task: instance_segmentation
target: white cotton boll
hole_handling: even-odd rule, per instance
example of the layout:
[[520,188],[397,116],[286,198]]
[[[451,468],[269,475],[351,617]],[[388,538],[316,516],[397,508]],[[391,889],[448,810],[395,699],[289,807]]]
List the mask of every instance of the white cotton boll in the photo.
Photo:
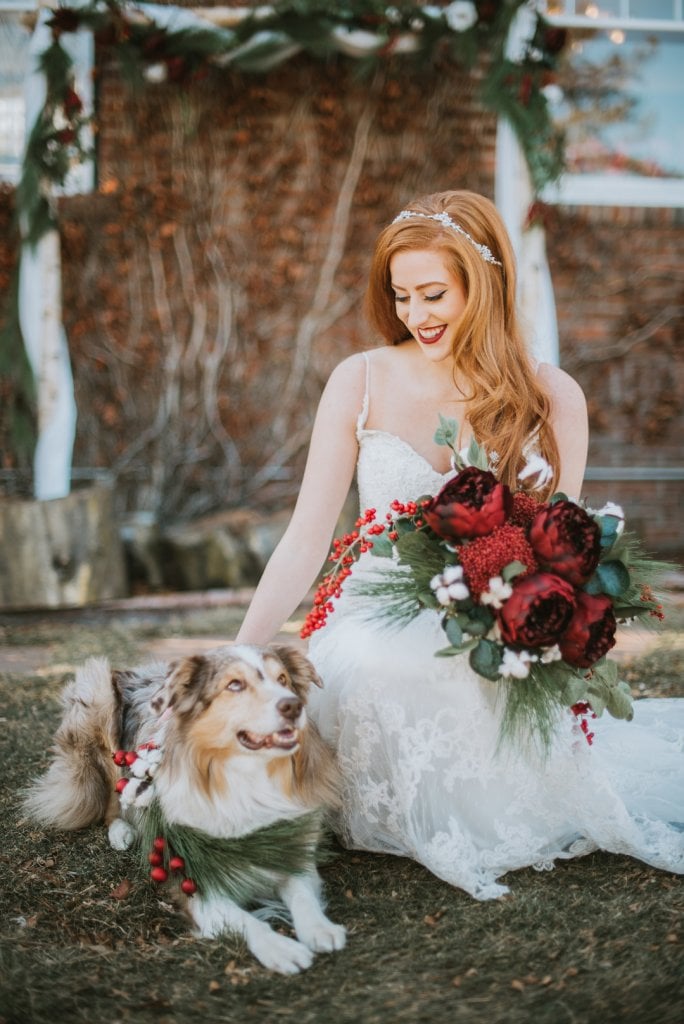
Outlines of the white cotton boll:
[[143,71],[143,75],[147,82],[154,84],[159,84],[165,82],[168,76],[168,70],[166,64],[162,63],[156,63],[147,66]]
[[552,647],[545,649],[540,658],[541,663],[546,664],[559,660],[561,660],[562,656],[560,649],[557,644],[552,646]]
[[[419,49],[420,43],[416,36],[408,33],[405,33],[396,37],[391,44],[391,50],[393,54],[410,53],[414,52]],[[423,23],[421,23],[421,28],[423,27]]]
[[447,589],[451,599],[458,601],[467,599],[469,596],[469,591],[465,584],[458,582],[456,582],[449,585]]
[[446,585],[459,581],[463,579],[463,567],[460,565],[451,565],[446,567],[442,577]]
[[442,576],[438,574],[433,577],[430,582],[430,586],[433,591],[435,591],[443,585],[443,581]]
[[130,768],[130,773],[138,779],[142,779],[148,774],[148,766],[142,757],[138,757],[137,759]]
[[436,597],[438,601],[441,605],[446,606],[451,603],[451,599],[448,587],[440,586],[436,591]]
[[127,807],[134,803],[139,789],[142,783],[142,779],[131,779],[120,794],[120,802],[123,807]]
[[140,793],[136,800],[136,807],[145,807],[151,804],[155,796],[155,791],[154,786],[150,785]]
[[476,7],[470,0],[454,0],[444,11],[444,16],[448,27],[454,31],[459,32],[467,31],[470,28],[477,22],[478,18]]
[[512,594],[512,586],[508,583],[504,582],[502,576],[490,577],[488,590],[483,592],[481,596],[481,602],[486,605],[489,605],[497,609],[501,608],[504,603]]
[[518,474],[518,478],[522,481],[533,477],[537,478],[533,486],[534,489],[538,489],[546,485],[551,479],[553,475],[552,469],[548,462],[541,456],[537,454],[533,454],[528,457],[525,467]]
[[531,657],[528,652],[524,651],[516,652],[508,648],[505,648],[502,662],[499,667],[499,671],[503,676],[523,679],[529,675],[529,664]]

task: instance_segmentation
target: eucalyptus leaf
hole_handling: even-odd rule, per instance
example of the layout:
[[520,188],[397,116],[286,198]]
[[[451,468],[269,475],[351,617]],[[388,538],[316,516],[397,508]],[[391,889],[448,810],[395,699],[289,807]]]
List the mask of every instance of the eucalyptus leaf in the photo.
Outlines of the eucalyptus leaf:
[[616,718],[631,721],[634,713],[632,700],[628,685],[622,681],[616,686],[611,688],[608,695],[606,707],[609,713]]
[[386,533],[384,533],[373,537],[373,546],[371,549],[372,554],[377,557],[388,558],[392,557],[394,548]]
[[618,597],[625,593],[629,588],[630,584],[630,574],[624,564],[620,561],[613,559],[599,563],[595,575],[598,579],[601,585],[601,592],[613,597]]
[[439,417],[439,426],[434,435],[434,440],[436,444],[449,447],[454,449],[457,442],[458,432],[458,424],[455,419],[445,418],[440,412]]
[[549,504],[554,504],[560,501],[565,501],[569,500],[567,495],[562,492],[555,492],[549,500]]
[[502,646],[492,641],[481,639],[471,651],[469,657],[470,666],[478,674],[492,681],[498,681],[501,676],[500,670],[503,654]]
[[598,517],[597,521],[600,527],[601,531],[600,543],[602,548],[608,550],[613,546],[619,535],[618,531],[621,520],[614,516],[608,516]]
[[445,622],[443,624],[443,628],[452,646],[459,648],[463,641],[463,632],[455,617],[447,617]]
[[507,564],[501,571],[501,576],[504,582],[508,583],[517,576],[526,571],[527,565],[517,560],[515,560]]
[[488,470],[489,466],[489,461],[485,451],[478,443],[474,437],[472,437],[467,451],[466,458],[469,465],[474,466],[482,470]]

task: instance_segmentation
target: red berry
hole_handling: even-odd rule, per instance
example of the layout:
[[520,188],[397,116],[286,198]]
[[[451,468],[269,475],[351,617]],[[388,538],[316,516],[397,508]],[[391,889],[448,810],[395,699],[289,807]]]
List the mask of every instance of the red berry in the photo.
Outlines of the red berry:
[[120,778],[117,782],[115,788],[118,793],[121,794],[128,784],[129,780],[125,778]]
[[161,883],[167,881],[168,875],[167,871],[161,866],[157,866],[152,868],[150,872],[150,877],[154,882]]
[[153,842],[153,846],[155,850],[159,851],[163,851],[166,845],[166,840],[162,837],[156,837]]
[[124,766],[126,763],[125,757],[126,753],[124,750],[117,750],[113,755],[113,759],[115,764],[120,767]]
[[174,856],[170,858],[169,867],[174,871],[182,871],[185,867],[185,863],[183,858],[179,856]]
[[125,763],[130,767],[137,759],[138,755],[133,751],[126,751],[124,755]]
[[156,866],[163,866],[163,856],[161,852],[154,850],[148,854],[148,860],[151,865]]
[[197,885],[191,878],[187,878],[182,881],[180,886],[182,891],[188,895],[194,894],[197,890]]

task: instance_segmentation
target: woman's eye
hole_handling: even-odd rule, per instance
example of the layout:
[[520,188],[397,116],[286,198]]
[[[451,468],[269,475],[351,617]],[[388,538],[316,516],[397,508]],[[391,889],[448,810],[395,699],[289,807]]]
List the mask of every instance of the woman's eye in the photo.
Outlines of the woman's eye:
[[406,296],[399,296],[395,295],[394,298],[396,303],[404,303],[408,301],[408,297]]
[[226,684],[226,689],[230,690],[234,692],[239,692],[245,688],[245,684],[243,680],[233,679]]
[[444,295],[446,291],[442,291],[442,292],[437,294],[431,295],[426,295],[426,301],[431,302],[435,302],[440,300]]

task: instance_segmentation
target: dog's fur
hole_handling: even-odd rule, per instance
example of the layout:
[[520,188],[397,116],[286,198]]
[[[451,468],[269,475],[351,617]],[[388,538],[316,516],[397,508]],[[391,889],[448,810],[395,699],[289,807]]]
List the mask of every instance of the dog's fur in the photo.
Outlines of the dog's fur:
[[[155,792],[168,821],[200,829],[220,837],[239,836],[279,820],[292,818],[317,808],[334,808],[338,803],[338,778],[332,754],[307,716],[305,704],[310,685],[321,685],[312,664],[294,647],[237,645],[218,648],[205,655],[186,658],[167,667],[159,665],[128,671],[112,671],[106,659],[89,659],[62,694],[64,710],[48,771],[29,788],[24,807],[36,821],[61,829],[78,829],[104,820],[112,847],[125,850],[135,840],[136,807],[121,810],[115,786],[121,774],[111,755],[118,749],[132,750],[153,739],[163,747],[163,757],[154,778]],[[253,954],[268,968],[292,974],[311,965],[314,951],[333,951],[345,945],[345,928],[330,922],[321,909],[319,875],[314,869],[302,875],[273,876],[273,887],[263,898],[278,895],[290,911],[297,939],[288,938],[226,897],[194,895],[186,903],[198,935],[212,937],[229,930],[243,934]]]

